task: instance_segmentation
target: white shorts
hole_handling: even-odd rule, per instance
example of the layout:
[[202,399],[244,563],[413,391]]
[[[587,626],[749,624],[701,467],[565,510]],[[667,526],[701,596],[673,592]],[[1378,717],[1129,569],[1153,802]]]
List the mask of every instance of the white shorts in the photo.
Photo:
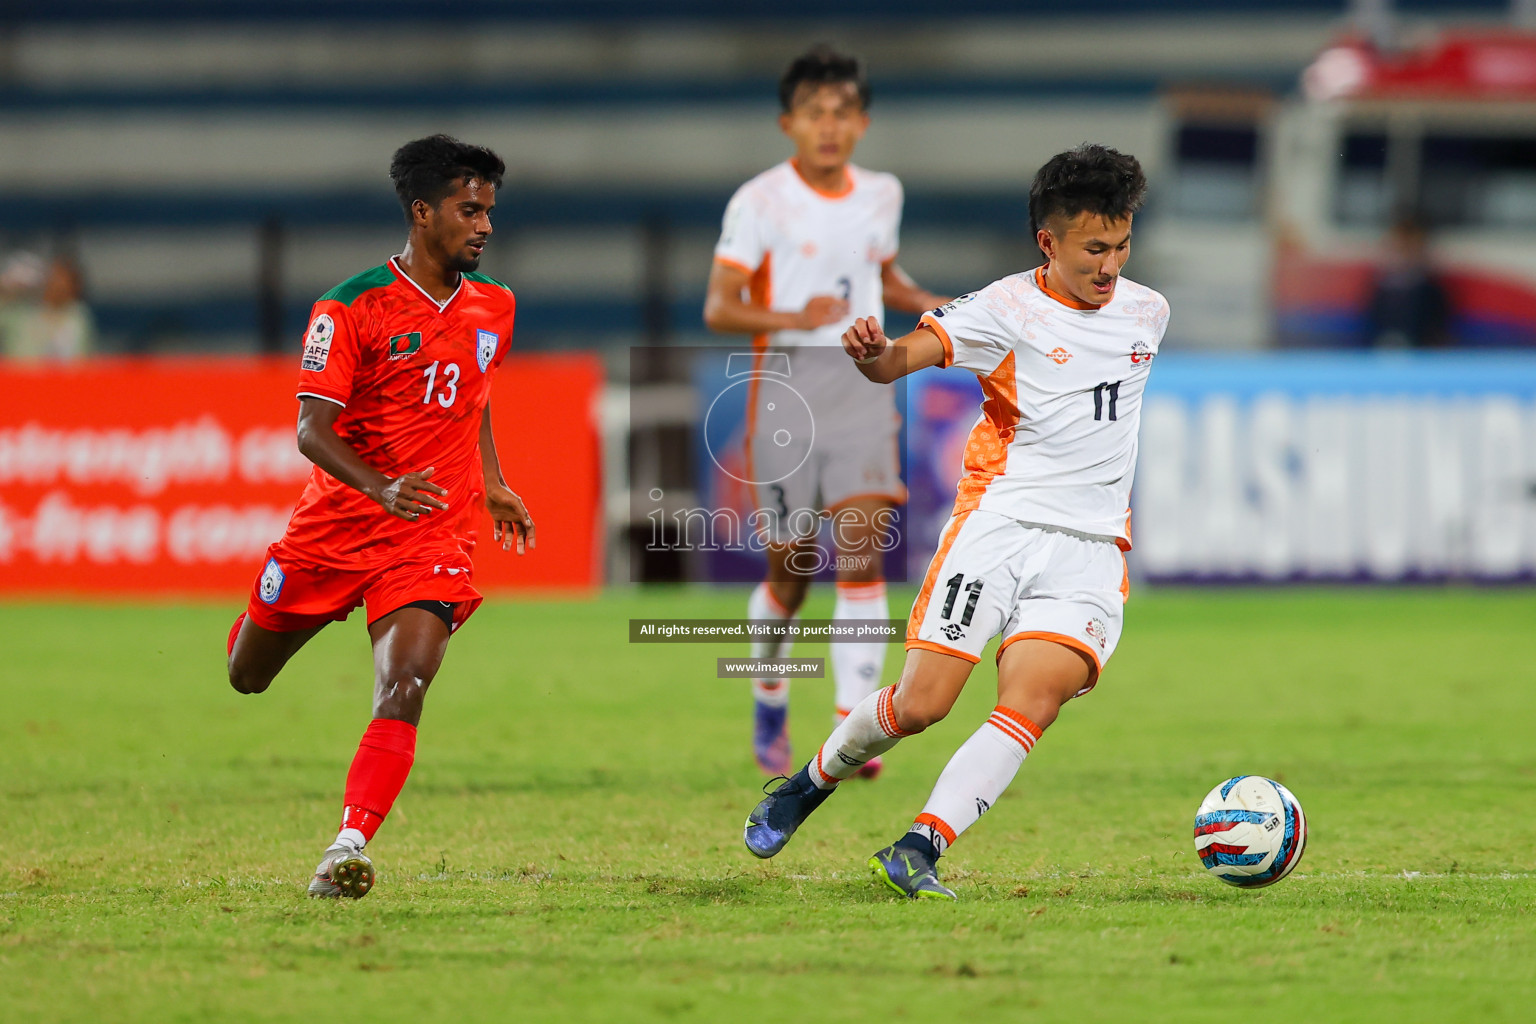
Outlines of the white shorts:
[[759,513],[756,522],[771,543],[782,544],[816,535],[822,511],[835,512],[838,508],[858,499],[879,498],[898,505],[906,501],[906,489],[901,479],[897,431],[884,429],[866,433],[843,433],[834,438],[818,437],[811,443],[795,438],[784,444],[768,432],[755,432],[750,439],[748,468]]
[[1092,687],[1114,651],[1121,634],[1128,581],[1124,556],[1113,541],[1025,523],[994,513],[974,509],[954,515],[946,525],[910,616],[905,647],[932,650],[978,662],[982,651],[993,636],[1005,637],[997,655],[1016,639],[1044,639],[1062,644],[1090,656],[1095,667],[1084,691]]

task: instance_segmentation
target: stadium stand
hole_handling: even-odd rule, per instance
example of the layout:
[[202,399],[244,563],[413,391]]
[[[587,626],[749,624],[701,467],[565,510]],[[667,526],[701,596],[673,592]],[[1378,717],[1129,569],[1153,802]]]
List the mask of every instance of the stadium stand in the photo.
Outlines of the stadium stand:
[[[0,65],[0,250],[68,248],[82,263],[106,350],[241,350],[292,345],[314,295],[398,245],[397,214],[382,171],[392,147],[411,135],[444,129],[498,148],[510,171],[485,269],[512,282],[520,294],[519,347],[608,344],[696,336],[709,250],[731,188],[784,154],[775,126],[774,79],[786,58],[814,39],[834,39],[863,53],[872,68],[875,122],[860,161],[900,172],[908,191],[903,263],[938,288],[960,290],[1022,260],[1023,185],[1042,158],[1090,134],[1141,155],[1153,177],[1179,155],[1167,90],[1187,83],[1285,93],[1344,13],[1341,0],[1229,5],[1198,0],[1100,5],[1114,19],[1087,38],[1066,3],[964,1],[947,5],[942,21],[917,2],[839,4],[835,21],[812,3],[502,3],[476,15],[478,32],[466,43],[456,15],[435,4],[114,2],[63,0],[10,15]],[[1146,248],[1140,275],[1159,279],[1157,246]],[[1028,131],[999,131],[1028,109]]]

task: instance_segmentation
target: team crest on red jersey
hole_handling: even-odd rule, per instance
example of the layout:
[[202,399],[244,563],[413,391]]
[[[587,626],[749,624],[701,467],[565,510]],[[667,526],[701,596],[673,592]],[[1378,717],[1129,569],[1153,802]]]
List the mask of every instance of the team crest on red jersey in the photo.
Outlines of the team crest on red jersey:
[[476,333],[477,341],[477,362],[482,373],[486,372],[499,346],[499,335],[494,332],[482,329],[478,329]]
[[268,605],[275,604],[281,593],[285,580],[285,574],[275,559],[269,558],[263,571],[259,584],[259,595],[261,600]]

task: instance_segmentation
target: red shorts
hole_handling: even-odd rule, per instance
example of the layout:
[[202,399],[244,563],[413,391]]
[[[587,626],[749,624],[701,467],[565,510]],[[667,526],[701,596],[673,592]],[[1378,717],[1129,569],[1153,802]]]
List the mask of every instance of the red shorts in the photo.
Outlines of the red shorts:
[[269,547],[266,561],[253,586],[246,614],[258,626],[269,631],[286,632],[307,629],[332,621],[344,621],[353,609],[365,603],[369,623],[416,601],[433,600],[455,605],[451,629],[457,630],[479,606],[484,598],[471,584],[472,564],[461,552],[408,554],[398,560],[371,570],[347,570],[317,564],[294,554],[279,541]]

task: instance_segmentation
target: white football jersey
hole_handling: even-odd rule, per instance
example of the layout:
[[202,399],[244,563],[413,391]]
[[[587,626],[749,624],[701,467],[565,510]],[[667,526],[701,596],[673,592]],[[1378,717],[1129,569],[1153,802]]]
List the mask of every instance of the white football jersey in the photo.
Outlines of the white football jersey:
[[1129,548],[1129,499],[1137,454],[1139,422],[1144,386],[1168,324],[1169,306],[1163,295],[1121,276],[1111,301],[1099,307],[1085,306],[1046,289],[1041,268],[1007,277],[923,315],[921,322],[940,336],[945,348],[945,364],[976,372],[986,399],[966,445],[965,474],[957,489],[956,512],[977,508],[1020,520],[1118,540]]
[[750,275],[752,300],[778,312],[799,312],[812,297],[829,295],[847,300],[850,309],[843,319],[811,331],[785,330],[753,339],[758,351],[781,350],[790,354],[791,384],[813,410],[819,438],[834,436],[837,431],[871,426],[871,417],[895,425],[893,389],[867,381],[841,349],[841,334],[860,316],[884,320],[882,267],[897,256],[903,189],[895,176],[849,165],[847,188],[835,194],[816,190],[803,179],[791,160],[755,176],[737,190],[727,207],[714,258]]

